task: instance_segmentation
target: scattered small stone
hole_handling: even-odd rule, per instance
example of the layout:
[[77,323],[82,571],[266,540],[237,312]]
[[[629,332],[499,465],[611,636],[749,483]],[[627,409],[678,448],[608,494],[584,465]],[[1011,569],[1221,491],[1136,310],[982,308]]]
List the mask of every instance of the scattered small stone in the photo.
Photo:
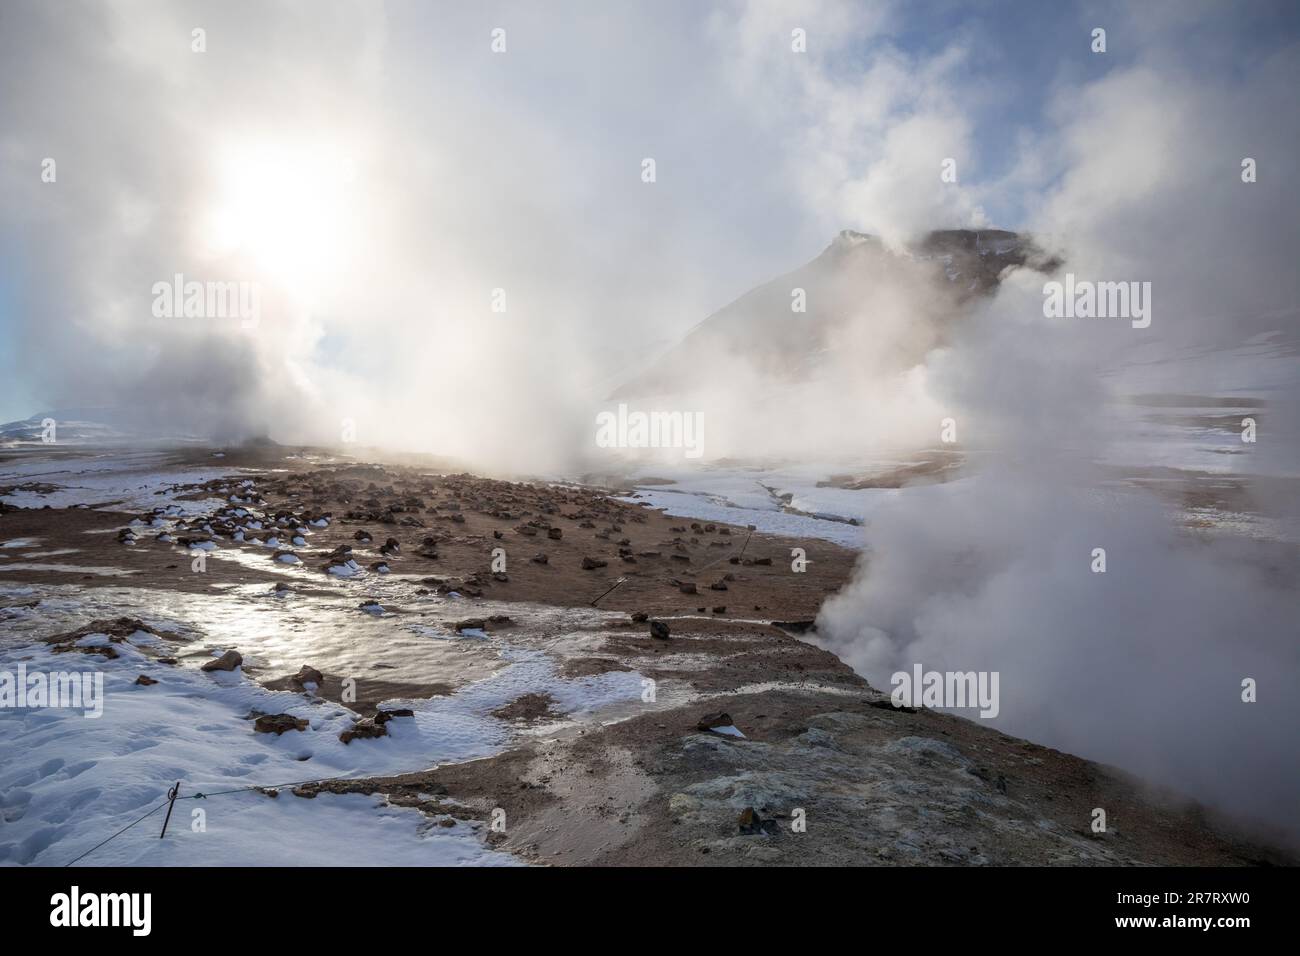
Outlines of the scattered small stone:
[[309,683],[319,686],[323,683],[323,676],[320,671],[308,665],[303,665],[297,673],[293,676],[292,680],[300,686],[304,686]]
[[762,819],[752,807],[741,812],[738,821],[740,833],[747,835],[769,835],[774,836],[779,833],[779,825],[774,819]]
[[290,730],[303,731],[308,727],[308,720],[297,718],[284,713],[258,716],[255,721],[254,730],[259,733],[273,733],[279,735]]
[[231,671],[242,665],[242,656],[236,650],[228,650],[219,657],[202,665],[201,670],[210,672],[215,671]]
[[698,721],[697,725],[697,729],[701,731],[707,731],[716,726],[729,726],[734,725],[732,718],[725,712],[716,712],[718,713],[707,714]]
[[346,745],[353,739],[371,739],[386,736],[388,732],[384,724],[388,721],[378,722],[373,718],[362,718],[355,723],[353,727],[340,733],[339,740]]
[[870,701],[867,705],[873,708],[885,710],[895,710],[907,713],[917,713],[916,708],[904,705],[896,705],[891,698],[885,698],[883,699]]

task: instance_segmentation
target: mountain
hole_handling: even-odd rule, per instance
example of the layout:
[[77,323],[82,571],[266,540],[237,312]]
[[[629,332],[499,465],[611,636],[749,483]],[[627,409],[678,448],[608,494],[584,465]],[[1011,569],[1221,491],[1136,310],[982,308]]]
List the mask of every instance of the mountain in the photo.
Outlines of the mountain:
[[38,413],[26,419],[0,424],[0,448],[45,443],[46,430],[45,422],[53,420],[54,424],[53,438],[57,444],[106,444],[125,440],[132,436],[120,422],[114,422],[115,417],[111,409],[97,408],[67,408]]
[[[615,400],[689,390],[700,371],[739,358],[767,380],[797,382],[813,376],[828,349],[843,345],[845,329],[855,324],[897,320],[900,313],[909,312],[914,331],[904,336],[892,335],[889,345],[901,362],[921,356],[941,338],[945,325],[963,314],[975,299],[993,294],[1007,270],[1023,267],[1051,273],[1060,263],[1047,255],[1029,238],[1006,230],[936,230],[902,250],[891,249],[878,238],[849,230],[842,231],[817,258],[742,295],[695,326],[683,339],[617,388],[610,397]],[[801,289],[804,311],[796,310]]]

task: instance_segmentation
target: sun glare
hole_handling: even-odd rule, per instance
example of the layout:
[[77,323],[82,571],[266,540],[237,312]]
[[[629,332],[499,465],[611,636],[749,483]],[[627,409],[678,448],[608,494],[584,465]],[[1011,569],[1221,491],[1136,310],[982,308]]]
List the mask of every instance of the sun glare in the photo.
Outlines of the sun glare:
[[216,198],[207,223],[204,237],[212,253],[219,256],[245,255],[271,278],[292,287],[319,281],[340,265],[348,234],[348,197],[353,177],[348,160],[336,150],[322,147],[294,148],[281,145],[264,144],[228,149],[221,158]]

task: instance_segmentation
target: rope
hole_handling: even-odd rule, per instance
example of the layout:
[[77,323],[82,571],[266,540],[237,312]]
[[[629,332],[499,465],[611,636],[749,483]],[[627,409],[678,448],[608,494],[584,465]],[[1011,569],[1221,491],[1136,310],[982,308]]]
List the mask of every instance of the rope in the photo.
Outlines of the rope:
[[[175,801],[205,799],[210,797],[255,791],[277,790],[300,786],[312,783],[325,783],[344,780],[363,780],[367,777],[350,777],[345,775],[331,778],[316,778],[294,782],[270,785],[256,785],[209,793],[198,792],[188,795],[175,797]],[[164,797],[164,800],[144,814],[64,865],[68,868],[113,840],[174,801]]]
[[164,800],[140,817],[98,844],[64,865],[65,867],[71,866],[98,849],[149,817],[168,804],[169,800]]

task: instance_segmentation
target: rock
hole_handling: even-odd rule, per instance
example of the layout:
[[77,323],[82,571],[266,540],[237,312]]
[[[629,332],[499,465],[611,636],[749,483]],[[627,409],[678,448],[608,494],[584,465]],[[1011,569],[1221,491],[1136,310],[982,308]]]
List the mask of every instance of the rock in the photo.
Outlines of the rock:
[[761,818],[753,808],[747,808],[740,814],[738,822],[740,833],[747,835],[769,835],[774,836],[779,833],[779,826],[775,820]]
[[549,563],[548,555],[544,553],[538,553],[530,560],[534,563],[545,565]]
[[582,560],[582,570],[593,570],[605,567],[607,566],[607,562],[603,560],[593,558],[584,556]]
[[376,724],[382,726],[392,719],[399,717],[414,717],[414,710],[405,708],[401,708],[384,711],[378,711],[373,719]]
[[215,671],[231,671],[242,665],[242,656],[236,650],[228,650],[218,658],[207,662],[201,666],[201,670],[210,672]]
[[289,730],[304,731],[308,726],[308,720],[296,718],[291,715],[283,714],[262,715],[256,718],[254,728],[255,732],[262,733],[272,733],[279,735]]
[[870,701],[867,705],[873,708],[885,710],[896,710],[907,713],[916,713],[916,708],[909,706],[904,706],[895,705],[891,697],[882,699]]
[[666,640],[670,640],[670,630],[667,623],[659,620],[652,620],[650,623],[650,634],[653,639]]
[[561,540],[563,535],[562,529],[558,527],[552,527],[547,530],[547,537],[551,540]]
[[636,612],[631,615],[631,621],[635,623],[645,623],[648,619],[648,614],[644,612]]
[[692,582],[683,582],[679,583],[679,591],[684,594],[694,594],[698,593],[698,589],[696,583]]
[[153,685],[159,682],[155,679],[143,674],[138,676],[135,682],[136,685],[147,686]]
[[727,727],[734,726],[734,722],[727,712],[718,712],[705,715],[697,722],[697,728],[699,731],[706,732],[718,727]]
[[308,665],[303,665],[297,673],[293,676],[292,680],[301,687],[309,683],[319,686],[323,681],[323,676],[320,671]]
[[712,610],[714,614],[726,614],[726,606],[713,606]]
[[339,736],[340,741],[347,745],[352,739],[371,739],[386,736],[388,732],[384,724],[388,721],[378,722],[372,718],[364,718],[357,721],[351,729],[341,732]]

